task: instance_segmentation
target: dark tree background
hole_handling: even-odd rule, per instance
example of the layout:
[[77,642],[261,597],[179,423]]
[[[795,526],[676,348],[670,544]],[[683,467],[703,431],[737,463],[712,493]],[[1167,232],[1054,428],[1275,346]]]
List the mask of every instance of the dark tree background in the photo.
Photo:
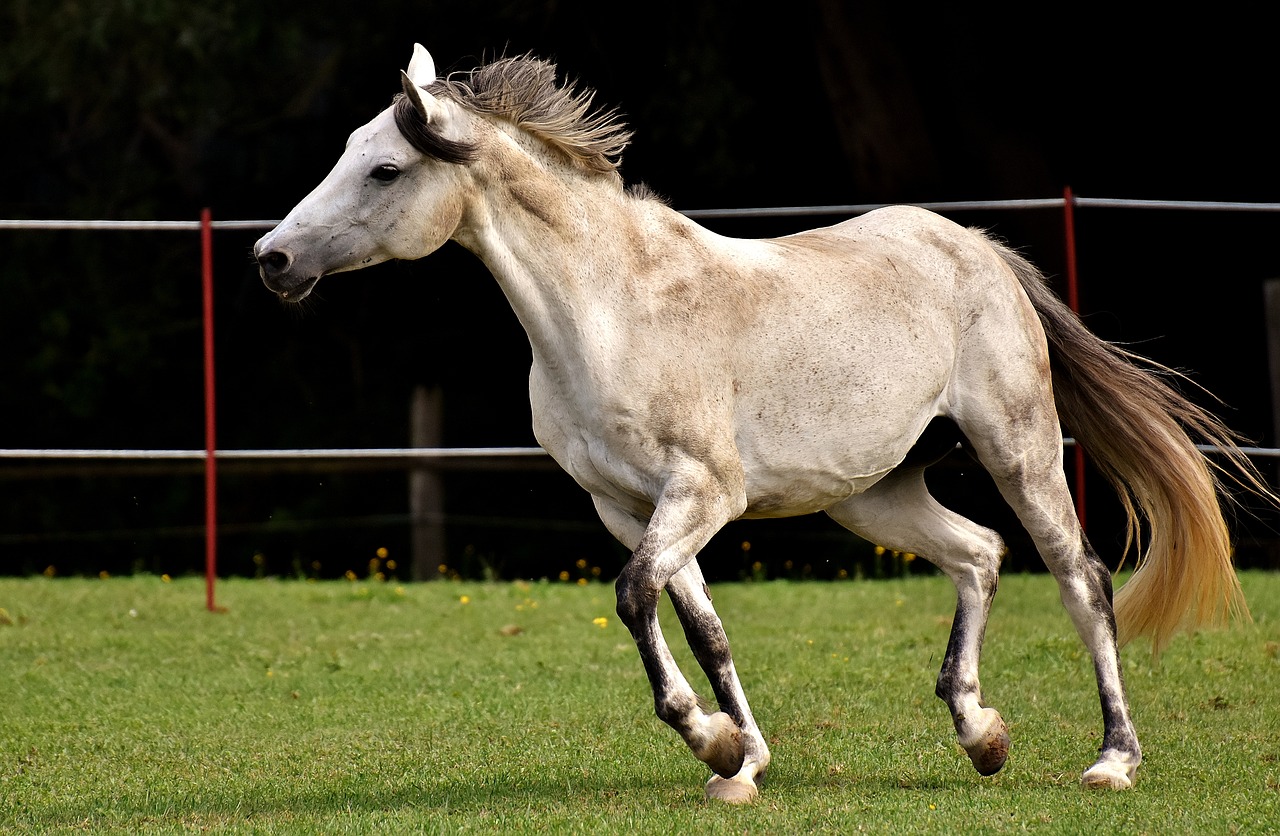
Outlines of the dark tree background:
[[[7,161],[0,169],[0,218],[194,219],[206,205],[221,219],[278,219],[330,169],[350,131],[389,103],[415,40],[427,45],[443,72],[526,50],[557,61],[563,75],[597,90],[600,105],[620,107],[637,134],[622,164],[626,180],[646,182],[679,209],[1055,197],[1067,186],[1088,197],[1271,202],[1280,196],[1273,123],[1276,73],[1267,26],[1240,14],[1180,24],[1049,11],[1025,20],[895,4],[805,0],[761,9],[728,2],[658,2],[608,11],[587,2],[461,4],[255,0],[9,0],[0,12],[0,110]],[[257,232],[217,233],[219,443],[222,448],[395,447],[407,445],[409,394],[420,383],[444,391],[446,446],[533,445],[526,394],[529,346],[496,286],[475,260],[453,244],[421,263],[388,265],[327,280],[305,310],[284,309],[260,285],[248,253]],[[199,448],[203,445],[199,267],[196,235],[187,233],[0,232],[0,448]],[[1276,214],[1092,209],[1077,213],[1082,307],[1094,330],[1178,369],[1222,397],[1227,421],[1258,443],[1273,444],[1262,283],[1279,275]],[[197,470],[164,476],[127,467],[57,468],[0,465],[0,571],[188,571],[201,565],[202,484]],[[321,574],[363,571],[377,548],[407,554],[406,478],[403,471],[228,473],[221,482],[222,560],[226,571]],[[624,556],[593,520],[589,499],[555,470],[447,474],[448,563],[459,572],[533,576],[615,570]],[[871,550],[821,518],[732,526],[707,552],[710,573],[727,578],[754,571],[823,577],[878,568]],[[1065,266],[1060,212],[956,212],[957,221],[989,227],[1058,278]],[[1015,544],[1011,565],[1036,564],[980,473],[960,459],[939,473],[938,491],[959,508],[1001,528]],[[1242,560],[1272,566],[1270,523],[1241,517]],[[1120,534],[1114,508],[1090,485],[1090,537],[1109,549]],[[790,233],[815,220],[715,222],[719,232],[748,236]]]

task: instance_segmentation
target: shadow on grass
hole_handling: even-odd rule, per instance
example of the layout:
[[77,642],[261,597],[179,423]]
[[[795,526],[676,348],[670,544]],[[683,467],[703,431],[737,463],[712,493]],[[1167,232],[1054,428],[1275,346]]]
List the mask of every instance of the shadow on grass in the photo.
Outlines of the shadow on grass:
[[569,771],[543,774],[463,770],[456,775],[416,779],[411,775],[388,781],[384,775],[361,784],[359,775],[300,787],[276,783],[241,786],[234,795],[212,783],[197,793],[160,798],[147,793],[51,804],[43,811],[18,802],[12,823],[39,832],[67,829],[202,826],[270,825],[295,826],[341,819],[354,824],[364,821],[393,820],[410,815],[432,821],[455,815],[508,819],[537,811],[540,816],[562,815],[567,818],[606,815],[612,810],[691,808],[704,802],[702,783],[682,770],[665,775],[636,771],[598,775]]

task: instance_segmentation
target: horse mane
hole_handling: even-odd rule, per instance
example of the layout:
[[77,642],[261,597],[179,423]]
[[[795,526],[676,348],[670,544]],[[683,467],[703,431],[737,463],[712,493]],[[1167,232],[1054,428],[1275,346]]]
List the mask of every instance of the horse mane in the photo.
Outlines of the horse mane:
[[[475,113],[502,118],[542,140],[588,171],[617,174],[622,152],[633,135],[615,110],[593,110],[594,90],[578,90],[572,81],[557,84],[555,64],[527,55],[499,59],[466,72],[454,73],[433,83],[427,90],[433,95],[448,97]],[[409,100],[400,93],[393,102],[395,121],[402,134],[420,152],[448,162],[461,163],[474,159],[477,149],[471,144],[446,139],[420,116]]]

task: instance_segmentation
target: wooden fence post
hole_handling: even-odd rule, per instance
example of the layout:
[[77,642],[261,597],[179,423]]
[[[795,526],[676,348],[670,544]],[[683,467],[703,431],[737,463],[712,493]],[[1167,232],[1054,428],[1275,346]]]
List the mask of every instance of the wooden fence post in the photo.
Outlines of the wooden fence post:
[[[416,581],[428,580],[439,577],[438,567],[445,562],[444,494],[441,476],[435,467],[424,463],[412,468],[409,475],[411,530],[411,577]],[[414,388],[411,401],[410,441],[412,447],[427,448],[441,447],[442,431],[443,394],[441,388],[418,385]]]

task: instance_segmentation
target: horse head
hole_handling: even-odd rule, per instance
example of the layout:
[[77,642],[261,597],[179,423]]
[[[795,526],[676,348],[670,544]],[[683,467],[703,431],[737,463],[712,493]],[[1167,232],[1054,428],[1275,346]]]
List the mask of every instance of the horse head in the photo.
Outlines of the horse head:
[[393,259],[415,259],[431,254],[453,235],[463,215],[461,191],[465,168],[456,164],[470,160],[473,148],[467,140],[466,114],[453,101],[433,95],[426,89],[437,81],[433,59],[421,45],[415,45],[409,68],[401,73],[403,95],[366,125],[353,132],[333,170],[278,225],[255,244],[254,251],[263,283],[283,300],[296,303],[308,295],[322,276],[361,268]]

